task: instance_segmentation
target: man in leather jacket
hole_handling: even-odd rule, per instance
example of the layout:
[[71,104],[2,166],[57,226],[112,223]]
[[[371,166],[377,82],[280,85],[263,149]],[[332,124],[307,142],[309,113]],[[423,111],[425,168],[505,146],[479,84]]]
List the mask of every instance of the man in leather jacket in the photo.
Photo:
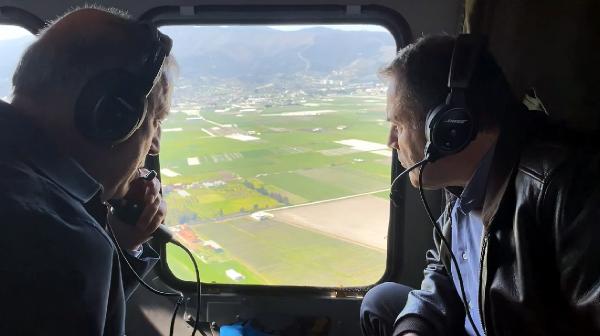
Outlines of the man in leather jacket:
[[[400,284],[386,283],[376,286],[365,296],[361,309],[361,326],[364,335],[600,335],[600,160],[596,150],[588,148],[583,137],[552,125],[543,113],[528,110],[515,99],[502,73],[488,51],[484,51],[477,61],[466,95],[466,103],[478,125],[478,133],[465,149],[426,166],[423,172],[423,187],[427,189],[446,189],[447,205],[438,222],[450,246],[443,244],[439,235],[434,234],[435,249],[427,251],[427,263],[421,288],[414,290]],[[444,101],[448,93],[447,82],[455,39],[448,36],[424,37],[401,50],[395,60],[383,72],[390,80],[388,95],[388,117],[392,125],[389,142],[398,152],[398,158],[405,168],[422,160],[425,146],[425,122],[428,112]],[[456,270],[451,261],[450,250],[455,254],[464,283],[465,299],[461,292]],[[411,184],[418,186],[419,172],[417,168],[410,173]],[[474,322],[467,320],[466,308]]]

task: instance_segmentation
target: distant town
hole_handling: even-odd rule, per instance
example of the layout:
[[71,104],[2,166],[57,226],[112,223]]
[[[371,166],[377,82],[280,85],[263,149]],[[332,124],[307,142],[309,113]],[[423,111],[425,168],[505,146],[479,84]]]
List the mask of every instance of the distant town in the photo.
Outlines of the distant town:
[[[184,113],[190,115],[198,115],[203,110],[211,112],[232,114],[239,113],[261,113],[265,108],[293,106],[310,106],[310,101],[319,98],[327,99],[328,96],[374,96],[378,97],[385,96],[387,88],[384,82],[345,82],[344,80],[302,76],[294,80],[281,80],[273,83],[261,84],[254,86],[249,83],[244,83],[219,79],[210,80],[205,78],[193,82],[185,78],[180,79],[174,94],[172,113]],[[315,103],[313,107],[319,107]]]

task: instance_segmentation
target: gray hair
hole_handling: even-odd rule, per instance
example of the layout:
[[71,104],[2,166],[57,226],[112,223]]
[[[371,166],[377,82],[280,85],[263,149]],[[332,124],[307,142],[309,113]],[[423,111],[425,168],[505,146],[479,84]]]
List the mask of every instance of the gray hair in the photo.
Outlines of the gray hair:
[[[148,42],[147,32],[140,28],[139,24],[126,13],[118,9],[94,6],[73,9],[55,20],[40,32],[37,39],[24,53],[13,76],[13,99],[24,97],[32,101],[44,101],[58,94],[65,96],[72,95],[74,104],[78,93],[86,82],[92,77],[106,70],[120,68],[132,71],[139,69],[147,55],[142,55],[139,50],[148,50],[144,47]],[[111,23],[105,30],[97,31],[83,29],[64,31],[64,27],[55,27],[56,23],[66,18],[74,11],[90,9],[112,14]],[[149,111],[154,111],[168,107],[173,78],[172,72],[177,68],[173,58],[169,55],[160,79],[148,98]],[[55,38],[65,34],[69,38]]]
[[165,60],[163,67],[163,70],[157,83],[148,96],[148,111],[163,117],[168,113],[170,108],[172,95],[173,85],[176,76],[177,76],[179,68],[173,56],[169,55]]

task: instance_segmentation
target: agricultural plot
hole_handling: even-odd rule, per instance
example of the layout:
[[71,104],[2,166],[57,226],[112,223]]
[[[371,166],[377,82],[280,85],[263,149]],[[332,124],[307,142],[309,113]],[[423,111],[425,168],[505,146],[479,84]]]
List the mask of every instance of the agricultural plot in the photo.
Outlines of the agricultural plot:
[[[208,263],[201,262],[208,252],[206,248],[196,248],[203,282],[232,283],[232,279],[226,277],[224,271],[233,269],[244,277],[234,283],[247,284],[325,286],[367,285],[376,282],[382,274],[385,263],[385,253],[320,233],[273,220],[266,220],[257,222],[247,218],[239,218],[218,223],[214,222],[194,225],[193,230],[218,242],[223,249],[222,256],[223,260],[214,260]],[[168,262],[173,273],[186,280],[194,280],[194,274],[188,263],[189,257],[175,249],[168,251],[177,254],[169,255]]]
[[[385,242],[365,243],[359,238],[372,231],[381,240],[387,229],[387,202],[384,191],[389,187],[391,152],[384,147],[389,125],[383,120],[385,99],[369,96],[359,96],[318,98],[300,105],[278,107],[234,109],[218,108],[190,113],[171,113],[163,128],[173,130],[163,134],[161,153],[161,170],[165,196],[169,206],[167,224],[175,228],[185,227],[188,234],[180,237],[195,251],[200,261],[203,282],[250,284],[332,286],[353,286],[373,284],[384,272],[385,260]],[[176,276],[192,280],[191,264],[186,255],[169,248],[167,262]],[[358,197],[367,194],[370,206],[348,206],[347,198]],[[337,235],[336,231],[344,231],[344,219],[352,217],[362,216],[345,235]],[[250,218],[250,214],[262,212],[276,217]],[[320,202],[327,203],[326,211],[319,210]],[[305,210],[312,214],[298,221]],[[318,222],[310,225],[306,220]]]

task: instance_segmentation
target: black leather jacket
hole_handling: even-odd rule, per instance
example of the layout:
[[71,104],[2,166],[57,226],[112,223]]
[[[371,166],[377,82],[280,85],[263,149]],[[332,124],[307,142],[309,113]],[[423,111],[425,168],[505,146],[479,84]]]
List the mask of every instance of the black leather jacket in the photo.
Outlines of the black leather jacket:
[[[480,261],[481,265],[479,299],[480,312],[486,335],[600,335],[600,160],[597,149],[593,152],[586,149],[586,142],[546,123],[545,118],[532,117],[511,123],[514,127],[505,127],[497,142],[482,213],[484,228]],[[422,335],[464,335],[464,313],[460,299],[453,288],[441,294],[444,302],[437,311],[417,316],[409,316],[396,322],[395,336],[408,331],[414,331]],[[451,262],[448,250],[442,243],[439,236],[435,236],[436,249],[428,252],[428,264],[421,290],[443,290],[449,287],[433,283],[437,277],[448,277]],[[451,238],[450,208],[446,208],[442,230],[447,240]]]

